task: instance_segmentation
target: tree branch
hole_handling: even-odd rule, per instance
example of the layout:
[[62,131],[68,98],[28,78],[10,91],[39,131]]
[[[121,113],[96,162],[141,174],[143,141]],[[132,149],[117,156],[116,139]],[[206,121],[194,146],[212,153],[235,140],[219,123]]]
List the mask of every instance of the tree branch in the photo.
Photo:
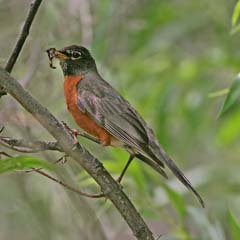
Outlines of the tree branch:
[[[11,72],[16,61],[20,53],[28,35],[34,18],[42,1],[43,0],[34,0],[30,5],[30,7],[27,16],[20,34],[14,47],[5,66],[5,70],[11,73]],[[0,86],[0,97],[7,94],[6,92],[2,86]]]
[[[63,152],[63,151],[57,142],[34,141],[27,141],[23,139],[16,139],[8,137],[0,136],[0,144],[6,147],[19,152],[28,153],[35,153],[49,150]],[[83,192],[70,186],[63,182],[42,171],[42,168],[34,168],[25,172],[36,172],[56,182],[70,190],[74,192],[79,194],[79,195],[91,198],[100,198],[105,197],[103,193],[94,194],[88,193]],[[80,134],[87,138],[91,140],[100,144],[101,143],[96,140],[92,137],[87,134],[83,133]],[[53,163],[55,164],[59,162],[66,158],[66,154],[62,157]],[[0,154],[10,157],[12,157],[8,154],[0,151]],[[120,183],[121,179],[122,179],[123,173],[120,176],[117,181]],[[2,130],[0,128],[0,134]]]
[[27,17],[25,21],[21,32],[14,48],[13,49],[11,54],[5,66],[5,70],[9,72],[9,73],[11,72],[14,65],[25,42],[26,39],[29,34],[30,28],[32,24],[34,18],[42,1],[43,0],[36,0],[30,4],[29,13],[28,11]]
[[72,191],[82,196],[90,198],[100,198],[104,197],[104,194],[103,193],[97,194],[91,194],[84,192],[81,191],[69,185],[58,179],[57,179],[54,177],[48,174],[42,170],[40,169],[33,168],[31,172],[36,172],[44,176],[61,185],[67,189]]
[[[35,153],[49,150],[63,152],[63,151],[57,142],[45,141],[28,141],[24,139],[17,139],[9,137],[4,136],[0,136],[0,144],[6,147],[19,152],[28,153]],[[78,135],[98,144],[102,143],[97,139],[91,136],[86,133],[76,130]],[[0,135],[3,131],[5,127],[1,127],[0,130]]]
[[131,202],[122,190],[120,185],[113,179],[100,162],[83,147],[79,143],[73,148],[74,141],[70,133],[66,129],[63,124],[59,121],[45,108],[25,90],[23,88],[15,79],[11,77],[9,73],[0,67],[0,83],[6,90],[12,96],[30,113],[38,120],[41,124],[57,141],[66,154],[72,158],[86,170],[95,180],[99,185],[103,193],[115,206],[128,224],[136,238],[140,240],[154,240],[152,233]]
[[[85,197],[92,198],[101,198],[105,197],[103,193],[94,194],[90,193],[82,192],[82,191],[77,189],[54,177],[43,171],[42,168],[31,168],[31,170],[24,170],[24,172],[29,173],[35,172],[61,185],[67,189],[80,195]],[[1,155],[12,158],[13,156],[5,152],[1,151],[0,152],[0,158],[1,160]],[[60,159],[55,162],[55,163],[59,162]]]
[[8,137],[0,136],[0,144],[8,148],[15,150],[19,152],[28,153],[35,153],[43,151],[51,150],[56,151],[63,152],[63,151],[60,147],[57,142],[33,141],[27,141],[23,139],[16,139]]

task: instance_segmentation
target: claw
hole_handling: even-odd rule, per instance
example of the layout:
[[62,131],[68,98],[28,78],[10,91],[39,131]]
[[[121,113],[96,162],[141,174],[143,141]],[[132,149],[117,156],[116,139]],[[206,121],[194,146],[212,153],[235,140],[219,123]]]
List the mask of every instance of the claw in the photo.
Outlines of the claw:
[[73,138],[74,143],[73,144],[73,148],[71,149],[74,149],[78,143],[78,139],[77,136],[81,135],[81,132],[80,131],[76,129],[71,129],[63,120],[62,122],[64,126],[69,132]]

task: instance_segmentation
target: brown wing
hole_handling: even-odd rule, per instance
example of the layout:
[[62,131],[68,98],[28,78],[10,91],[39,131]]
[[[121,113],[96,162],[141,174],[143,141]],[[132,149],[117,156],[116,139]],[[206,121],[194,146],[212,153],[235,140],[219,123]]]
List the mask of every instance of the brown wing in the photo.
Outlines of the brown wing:
[[120,96],[114,89],[109,86],[104,85],[90,86],[88,84],[84,84],[84,80],[79,82],[78,87],[78,106],[80,110],[87,113],[97,123],[102,127],[106,129],[109,133],[120,141],[127,145],[135,148],[140,149],[142,145],[147,145],[149,141],[145,128],[138,115],[132,109],[129,103]]

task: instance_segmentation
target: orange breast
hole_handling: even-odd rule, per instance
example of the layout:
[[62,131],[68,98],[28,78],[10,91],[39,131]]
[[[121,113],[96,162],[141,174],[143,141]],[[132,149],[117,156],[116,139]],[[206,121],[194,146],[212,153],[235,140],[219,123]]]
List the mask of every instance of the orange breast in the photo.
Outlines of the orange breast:
[[98,125],[85,113],[81,112],[77,105],[77,83],[83,79],[83,77],[79,76],[66,76],[64,79],[64,93],[67,106],[67,107],[69,111],[72,115],[78,126],[91,135],[95,136],[96,137],[101,141],[103,145],[107,145],[106,146],[111,144],[111,135],[103,128]]

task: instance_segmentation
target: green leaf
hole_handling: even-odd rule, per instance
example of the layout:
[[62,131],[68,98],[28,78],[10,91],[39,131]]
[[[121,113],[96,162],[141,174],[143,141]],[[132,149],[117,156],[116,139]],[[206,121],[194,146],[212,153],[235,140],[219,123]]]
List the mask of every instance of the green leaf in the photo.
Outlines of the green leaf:
[[0,161],[0,174],[3,173],[16,170],[22,170],[34,168],[42,168],[46,169],[51,170],[52,166],[47,162],[39,158],[37,158],[33,156],[24,156],[25,155],[21,156],[2,159]]
[[181,219],[181,220],[185,220],[184,219],[186,215],[186,208],[185,203],[183,197],[179,193],[175,191],[171,188],[165,185],[164,188],[169,198],[169,199],[176,209]]
[[218,91],[212,92],[208,94],[208,97],[211,98],[221,97],[228,94],[229,92],[229,88],[224,88],[226,89],[222,89]]
[[236,26],[238,20],[240,15],[240,0],[239,0],[235,6],[232,17],[232,25],[233,27]]
[[230,110],[231,110],[237,106],[239,106],[240,92],[240,75],[238,75],[236,79],[232,84],[230,88],[229,92],[223,104],[223,106],[220,112],[219,116],[221,116]]
[[239,138],[240,134],[240,123],[239,125],[240,119],[240,111],[235,111],[223,122],[221,128],[220,127],[218,132],[217,139],[217,140],[220,145],[227,145],[231,144]]
[[229,211],[229,228],[230,232],[231,240],[239,240],[240,238],[240,224],[238,220],[235,215],[234,215],[232,211]]

